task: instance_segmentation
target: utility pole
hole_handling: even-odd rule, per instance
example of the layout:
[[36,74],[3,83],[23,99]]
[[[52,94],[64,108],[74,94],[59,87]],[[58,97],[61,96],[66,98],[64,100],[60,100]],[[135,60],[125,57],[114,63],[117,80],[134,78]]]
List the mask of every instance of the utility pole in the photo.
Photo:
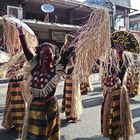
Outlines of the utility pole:
[[106,2],[106,6],[109,10],[111,21],[111,29],[113,32],[116,25],[116,4],[114,0],[113,1],[107,0]]
[[112,4],[113,6],[112,5],[113,11],[112,24],[113,28],[115,28],[116,24],[116,5],[115,0],[113,0]]

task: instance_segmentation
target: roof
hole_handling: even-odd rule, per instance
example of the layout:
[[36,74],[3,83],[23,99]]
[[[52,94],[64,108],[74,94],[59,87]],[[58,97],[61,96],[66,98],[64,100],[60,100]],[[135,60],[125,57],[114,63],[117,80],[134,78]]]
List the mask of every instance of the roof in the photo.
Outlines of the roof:
[[101,5],[101,6],[105,5],[106,2],[112,3],[112,5],[115,4],[115,5],[120,7],[121,8],[129,9],[132,10],[136,11],[138,10],[131,7],[131,3],[130,0],[85,0],[84,3],[89,3],[89,5],[98,4],[96,5]]
[[123,7],[127,7],[131,8],[131,4],[130,0],[110,0],[112,3],[115,2],[117,6],[118,5]]
[[[57,23],[51,23],[47,22],[47,23],[34,20],[23,20],[26,24],[30,26],[31,28],[38,27],[39,31],[41,28],[41,30],[45,29],[58,30],[67,31],[65,30],[69,31],[74,30],[80,28],[80,26],[72,25]],[[93,4],[92,5],[87,3],[79,2],[81,1],[71,0],[52,0],[54,1],[49,1],[49,3],[55,5],[53,6],[63,7],[67,9],[68,8],[72,8],[79,7],[84,10],[84,9],[91,10],[91,11],[96,8],[102,9],[103,8],[102,6],[98,6]],[[24,2],[27,4],[42,5],[44,2],[40,0],[25,0]],[[1,16],[0,19],[0,24],[2,25],[3,18]]]
[[[55,23],[51,23],[47,22],[47,23],[34,20],[28,20],[24,19],[23,22],[25,22],[28,26],[33,27],[38,27],[38,29],[45,30],[43,29],[48,29],[59,30],[66,31],[67,30],[68,31],[75,30],[80,28],[80,26],[72,25],[65,24]],[[3,22],[3,18],[1,17],[0,17],[0,24],[1,26]]]
[[128,15],[131,17],[132,16],[140,15],[140,11],[135,11],[137,12],[134,12]]
[[[76,7],[74,6],[78,6],[83,7],[81,6],[86,7],[87,7],[91,9],[99,8],[103,8],[104,7],[93,4],[90,4],[83,2],[75,0],[49,0],[48,3],[55,5],[59,7],[72,8]],[[42,4],[44,3],[40,0],[28,0],[24,2],[27,3],[33,3],[38,4]]]

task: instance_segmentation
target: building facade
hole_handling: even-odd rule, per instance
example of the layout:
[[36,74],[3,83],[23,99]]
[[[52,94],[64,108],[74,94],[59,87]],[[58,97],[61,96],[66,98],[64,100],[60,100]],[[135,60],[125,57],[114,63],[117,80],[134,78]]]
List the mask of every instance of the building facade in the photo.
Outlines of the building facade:
[[[79,29],[81,25],[85,24],[90,14],[93,10],[95,7],[95,5],[90,3],[83,2],[79,2],[74,0],[43,0],[1,0],[0,3],[0,24],[2,27],[2,16],[8,14],[12,15],[22,20],[31,27],[38,37],[40,43],[47,41],[61,47],[63,43],[64,39],[64,36],[68,33],[72,33]],[[101,5],[108,8],[110,13],[111,20],[111,24],[113,27],[116,26],[116,22],[119,17],[120,19],[120,17],[124,19],[124,27],[128,28],[129,24],[128,23],[128,15],[130,12],[130,0],[127,0],[120,2],[120,0],[107,0],[102,0],[105,1],[105,5]],[[52,4],[54,7],[54,11],[51,13],[46,13],[41,10],[42,5],[47,3]]]
[[111,27],[114,28],[118,29],[119,28],[125,28],[126,30],[129,29],[129,16],[130,10],[135,10],[131,8],[131,4],[130,0],[85,0],[85,2],[90,2],[88,3],[96,4],[107,7],[109,9],[110,15]]
[[137,14],[132,14],[129,16],[130,22],[129,21],[130,25],[130,30],[140,31],[140,12],[135,13]]
[[64,36],[68,33],[72,33],[76,31],[81,25],[83,25],[88,18],[93,9],[93,8],[86,6],[83,3],[79,2],[73,1],[58,0],[48,1],[48,3],[53,5],[55,10],[51,13],[46,13],[41,10],[41,7],[43,4],[47,4],[46,1],[38,0],[1,0],[0,5],[1,13],[0,11],[1,20],[0,22],[2,26],[2,16],[8,14],[12,15],[18,18],[23,20],[25,23],[31,27],[38,37],[40,43],[47,41],[51,43],[53,43],[59,46],[62,46],[64,40]]

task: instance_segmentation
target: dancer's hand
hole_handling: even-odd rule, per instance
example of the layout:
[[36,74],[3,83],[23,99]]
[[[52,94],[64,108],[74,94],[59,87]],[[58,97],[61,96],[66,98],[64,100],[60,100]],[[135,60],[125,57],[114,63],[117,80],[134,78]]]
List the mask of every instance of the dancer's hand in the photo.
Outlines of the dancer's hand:
[[20,36],[25,34],[22,28],[23,27],[17,24],[16,25],[17,29],[19,33],[19,37]]
[[63,59],[68,59],[74,55],[75,51],[75,50],[74,46],[70,46],[72,47],[67,48],[61,56]]
[[65,67],[66,67],[70,59],[74,54],[75,50],[74,47],[69,47],[71,48],[67,48],[64,52],[64,53],[61,54],[61,60],[60,58],[59,63],[63,64],[65,69]]

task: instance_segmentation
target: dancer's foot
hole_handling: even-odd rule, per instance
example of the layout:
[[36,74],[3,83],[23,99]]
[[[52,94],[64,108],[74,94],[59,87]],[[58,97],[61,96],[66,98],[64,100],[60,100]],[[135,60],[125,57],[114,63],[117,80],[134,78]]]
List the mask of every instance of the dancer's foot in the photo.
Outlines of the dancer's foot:
[[77,118],[69,117],[71,118],[67,118],[66,120],[71,123],[75,123],[82,120],[79,119],[81,118]]

